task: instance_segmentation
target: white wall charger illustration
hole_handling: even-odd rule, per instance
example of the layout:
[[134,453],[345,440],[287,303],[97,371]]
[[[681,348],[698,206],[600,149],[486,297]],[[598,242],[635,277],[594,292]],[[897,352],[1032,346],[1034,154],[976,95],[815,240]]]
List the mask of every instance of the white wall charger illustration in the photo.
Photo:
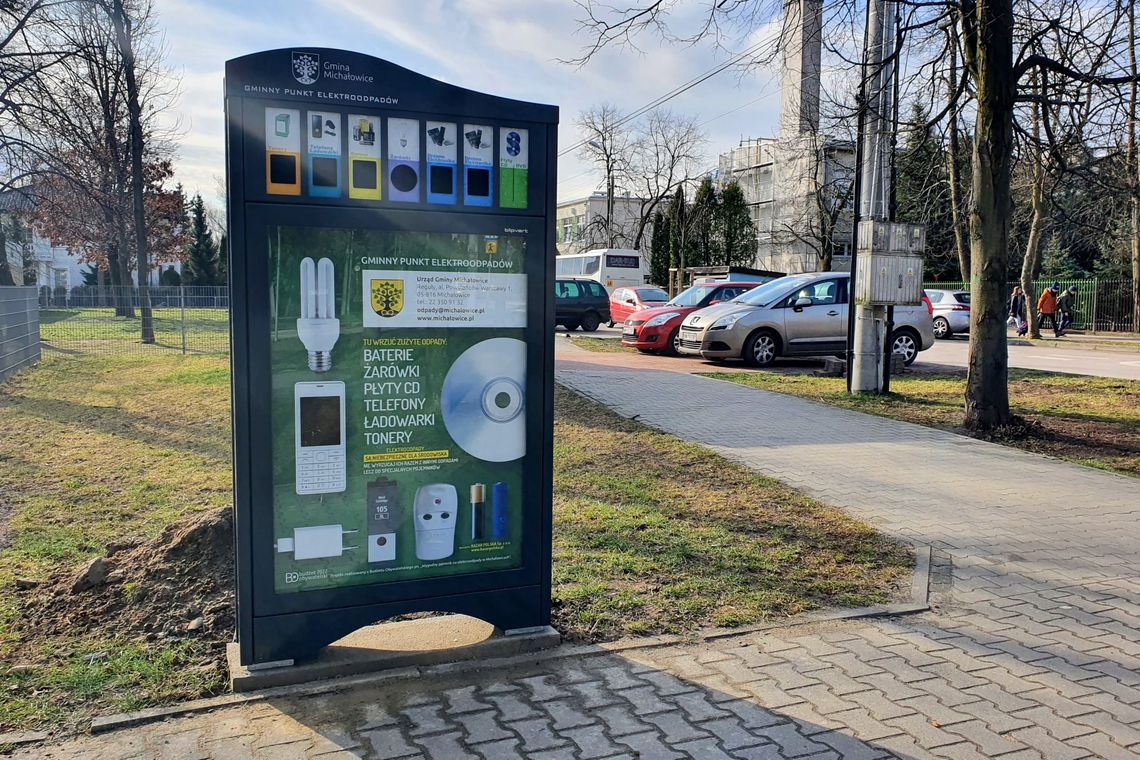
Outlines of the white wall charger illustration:
[[300,275],[301,317],[297,321],[298,336],[308,352],[308,367],[315,372],[328,372],[332,366],[332,350],[339,336],[340,324],[336,316],[335,293],[335,272],[333,262],[327,258],[321,258],[318,263],[306,256],[300,263]]
[[416,493],[414,503],[416,558],[422,560],[439,560],[449,557],[454,552],[456,520],[458,507],[457,492],[454,486],[449,484],[431,484],[420,487]]

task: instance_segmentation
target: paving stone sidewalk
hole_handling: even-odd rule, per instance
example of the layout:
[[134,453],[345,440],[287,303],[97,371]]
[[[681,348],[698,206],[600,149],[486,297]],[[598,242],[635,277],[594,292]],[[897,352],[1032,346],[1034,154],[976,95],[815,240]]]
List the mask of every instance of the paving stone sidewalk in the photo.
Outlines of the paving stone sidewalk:
[[320,758],[524,758],[544,760],[602,758],[1063,758],[1140,757],[1140,482],[941,432],[677,372],[636,369],[567,351],[560,356],[558,380],[648,424],[695,441],[856,513],[892,533],[935,546],[937,610],[913,617],[791,627],[705,642],[583,656],[519,661],[473,672],[448,671],[392,686],[360,686],[333,694],[275,700],[25,751],[20,757]]

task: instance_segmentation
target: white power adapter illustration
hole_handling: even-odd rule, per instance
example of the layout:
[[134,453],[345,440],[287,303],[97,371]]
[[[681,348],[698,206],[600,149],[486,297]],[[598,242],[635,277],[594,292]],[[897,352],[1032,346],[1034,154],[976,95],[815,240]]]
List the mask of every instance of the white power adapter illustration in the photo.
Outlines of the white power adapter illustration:
[[457,492],[454,486],[449,484],[431,484],[420,487],[416,492],[414,506],[416,557],[421,560],[439,560],[450,556],[454,552],[456,520],[458,505]]
[[276,541],[275,548],[278,553],[292,553],[295,560],[301,560],[338,557],[345,551],[356,549],[358,547],[344,545],[344,535],[355,534],[357,530],[344,530],[341,524],[333,525],[311,526],[294,529],[292,538],[281,538]]

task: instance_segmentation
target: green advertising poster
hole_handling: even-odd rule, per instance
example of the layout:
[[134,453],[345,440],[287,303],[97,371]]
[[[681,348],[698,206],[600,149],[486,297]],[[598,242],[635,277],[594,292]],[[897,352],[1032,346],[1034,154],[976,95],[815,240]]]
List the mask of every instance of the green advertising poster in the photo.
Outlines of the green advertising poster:
[[272,381],[271,391],[275,590],[282,593],[421,579],[520,567],[522,559],[523,459],[526,438],[524,329],[527,319],[524,237],[281,226],[268,228]]

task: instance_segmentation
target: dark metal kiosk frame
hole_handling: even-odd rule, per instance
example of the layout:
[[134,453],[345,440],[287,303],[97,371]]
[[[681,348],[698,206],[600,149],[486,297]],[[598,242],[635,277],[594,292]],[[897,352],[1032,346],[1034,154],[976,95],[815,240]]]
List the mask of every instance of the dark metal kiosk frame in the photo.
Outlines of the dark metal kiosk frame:
[[[339,50],[308,48],[267,51],[232,60],[226,64],[227,176],[230,249],[232,391],[238,638],[242,665],[312,658],[319,649],[360,627],[396,615],[422,611],[463,612],[507,630],[549,625],[550,613],[553,401],[554,232],[557,108],[487,95],[439,82],[374,57]],[[270,412],[270,301],[266,228],[273,225],[526,236],[527,305],[526,342],[526,452],[524,456],[522,564],[511,569],[278,594],[274,584],[273,470],[269,442],[273,423]],[[466,205],[461,191],[452,205],[429,202],[421,181],[418,200],[368,199],[268,192],[265,108],[319,109],[413,119],[479,123],[528,129],[530,137],[529,170],[525,207],[501,208],[497,189],[487,205]],[[309,168],[298,161],[296,178],[301,189],[310,185]],[[296,70],[298,55],[318,62],[318,69]],[[497,181],[500,163],[499,142],[495,140],[492,170]],[[339,185],[349,182],[347,161],[341,161]],[[420,167],[426,166],[424,140],[420,140]]]

